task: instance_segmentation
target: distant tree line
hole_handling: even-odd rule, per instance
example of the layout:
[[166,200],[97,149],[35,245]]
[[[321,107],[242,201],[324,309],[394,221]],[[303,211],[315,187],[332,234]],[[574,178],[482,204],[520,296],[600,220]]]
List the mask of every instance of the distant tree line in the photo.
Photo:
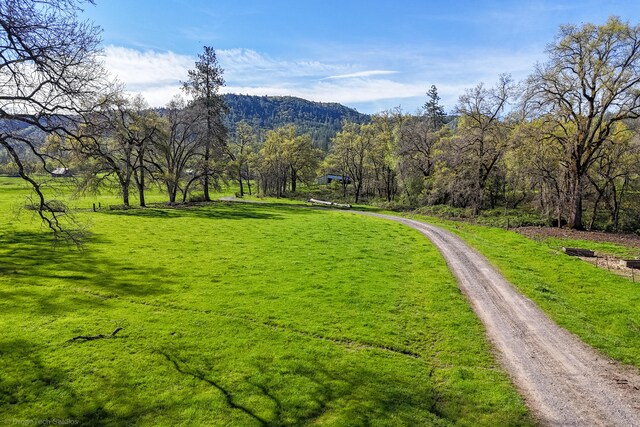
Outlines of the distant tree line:
[[562,26],[557,41],[548,48],[548,61],[538,65],[527,80],[518,84],[504,74],[493,88],[480,84],[464,92],[454,110],[455,120],[445,124],[444,110],[438,103],[437,89],[432,86],[421,114],[409,115],[396,110],[375,115],[370,124],[346,123],[336,137],[325,162],[326,169],[350,176],[353,199],[376,198],[411,207],[440,204],[469,209],[475,216],[485,209],[500,207],[516,208],[527,206],[545,215],[556,224],[578,229],[599,227],[614,230],[640,230],[640,141],[638,132],[640,111],[640,28],[611,17],[604,25]]
[[132,205],[131,194],[137,195],[139,206],[146,206],[145,191],[153,185],[162,187],[169,203],[211,199],[210,190],[232,181],[239,189],[239,195],[252,194],[283,196],[300,191],[300,182],[310,187],[322,173],[341,176],[334,196],[409,208],[439,204],[468,210],[473,216],[497,207],[534,209],[557,224],[575,228],[640,229],[640,141],[638,137],[640,105],[640,28],[611,17],[604,25],[563,26],[555,42],[547,49],[548,60],[538,65],[527,80],[517,83],[504,74],[492,88],[481,84],[464,92],[450,115],[445,113],[435,86],[430,87],[423,109],[410,115],[397,108],[368,117],[342,106],[313,103],[289,97],[254,97],[220,94],[225,79],[213,49],[205,46],[182,86],[186,99],[178,95],[163,109],[150,109],[141,96],[125,96],[121,88],[110,83],[97,58],[98,29],[77,19],[78,4],[75,0],[36,2],[9,0],[0,4],[0,42],[3,46],[0,73],[8,89],[0,97],[0,168],[13,171],[32,184],[36,197],[34,205],[50,228],[61,233],[60,219],[65,209],[46,198],[38,174],[60,166],[72,168],[82,190],[117,187],[125,207]]

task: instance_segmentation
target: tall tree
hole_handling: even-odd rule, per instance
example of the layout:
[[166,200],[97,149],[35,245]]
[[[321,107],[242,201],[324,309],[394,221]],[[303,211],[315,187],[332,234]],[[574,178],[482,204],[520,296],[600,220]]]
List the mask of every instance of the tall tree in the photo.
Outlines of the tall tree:
[[0,5],[0,79],[2,83],[0,94],[0,144],[15,164],[21,177],[29,182],[35,191],[37,200],[36,206],[42,219],[54,232],[67,234],[59,221],[59,207],[48,202],[44,195],[42,185],[25,167],[23,153],[29,152],[37,158],[45,169],[49,170],[58,165],[40,151],[38,143],[20,134],[19,130],[27,126],[33,126],[46,133],[54,132],[76,137],[81,124],[91,112],[98,99],[103,96],[106,88],[106,74],[98,57],[100,40],[98,27],[86,21],[80,21],[78,16],[83,0],[51,0],[43,1],[21,0],[1,0]]
[[263,194],[274,193],[277,197],[281,197],[286,190],[288,178],[288,162],[286,158],[285,145],[284,143],[288,137],[288,133],[284,127],[266,132],[265,144],[259,152],[260,158],[260,162],[258,170],[260,181],[260,188]]
[[440,98],[436,86],[433,84],[427,93],[427,100],[423,107],[423,115],[427,120],[432,130],[435,131],[439,130],[445,123],[446,114],[444,110],[444,106],[440,105]]
[[569,210],[567,221],[571,228],[583,229],[583,193],[588,170],[597,159],[601,148],[609,140],[617,122],[640,116],[640,25],[632,26],[612,16],[604,25],[585,24],[579,27],[572,25],[562,26],[555,42],[547,50],[549,61],[537,66],[535,71],[528,81],[529,95],[526,101],[536,114],[550,123],[551,132],[542,137],[553,139],[563,150],[562,164],[567,173]]
[[200,178],[198,165],[204,156],[204,141],[200,138],[202,110],[187,105],[182,97],[176,96],[166,106],[164,117],[162,118],[164,130],[153,140],[151,161],[153,166],[154,175],[165,187],[171,204],[176,202],[178,191],[182,192],[182,199],[184,203],[191,185]]
[[291,192],[296,192],[298,182],[301,181],[307,183],[315,177],[321,155],[321,151],[313,146],[311,137],[308,133],[298,134],[295,126],[287,127],[290,136],[284,142],[285,156],[289,165],[290,183]]
[[249,195],[252,195],[251,186],[251,174],[250,165],[255,155],[257,140],[256,132],[250,124],[245,121],[241,121],[236,126],[233,138],[231,139],[230,154],[232,158],[231,167],[239,185],[240,193],[240,197],[244,197],[244,183],[246,182]]
[[310,134],[299,134],[295,125],[286,125],[267,132],[264,146],[260,151],[261,160],[260,165],[261,186],[263,193],[273,192],[279,197],[290,188],[292,192],[296,191],[297,183],[301,178],[307,182],[314,178],[319,162],[319,150],[312,146]]
[[351,182],[354,189],[354,202],[358,203],[362,195],[363,188],[366,181],[368,159],[374,145],[375,136],[373,124],[360,124],[349,122],[344,122],[342,128],[332,141],[331,149],[327,162],[329,167],[340,171],[343,177],[343,191],[346,191],[346,183]]
[[118,112],[115,118],[115,123],[119,139],[127,141],[132,147],[134,156],[133,175],[138,193],[140,206],[145,208],[146,204],[145,198],[147,165],[150,159],[149,152],[154,140],[158,138],[162,132],[162,128],[159,116],[157,112],[148,108],[145,99],[140,95],[128,100]]
[[210,201],[209,189],[211,174],[217,169],[211,167],[211,161],[222,161],[226,151],[225,139],[227,131],[223,123],[223,114],[226,110],[223,99],[219,91],[224,84],[223,71],[218,62],[214,49],[208,46],[204,46],[203,54],[199,54],[194,69],[188,71],[188,80],[183,83],[184,90],[193,97],[194,103],[204,111],[204,118],[206,125],[204,139],[203,179],[204,195],[205,201]]
[[85,185],[96,188],[105,183],[109,183],[111,178],[115,177],[121,193],[123,205],[129,208],[131,187],[135,182],[140,192],[141,205],[144,206],[144,156],[151,139],[158,133],[158,123],[153,113],[144,110],[144,101],[140,96],[133,99],[123,96],[112,98],[110,103],[103,105],[98,114],[94,114],[91,120],[85,127],[87,135],[77,138],[67,138],[66,142],[70,148],[85,159],[87,172]]
[[398,160],[397,156],[399,141],[403,132],[403,127],[407,119],[399,107],[395,109],[384,111],[373,116],[372,121],[375,135],[374,142],[369,158],[372,165],[375,178],[376,191],[379,197],[384,197],[388,203],[393,200],[398,189],[397,182],[397,168]]
[[408,116],[401,129],[399,144],[397,148],[399,156],[398,174],[410,203],[415,204],[418,195],[423,192],[429,192],[426,184],[433,172],[436,160],[436,145],[442,139],[449,136],[449,129],[444,127],[446,114],[443,106],[439,104],[440,99],[436,86],[432,85],[427,94],[428,98],[422,109],[421,114],[414,116]]
[[461,166],[471,168],[466,175],[469,179],[469,199],[474,215],[478,214],[482,207],[488,180],[495,167],[507,149],[509,129],[505,121],[505,109],[513,95],[513,84],[509,75],[502,75],[494,88],[487,89],[482,83],[472,89],[467,90],[460,98],[456,110],[460,117],[457,132],[452,141],[458,153],[456,157],[463,160]]

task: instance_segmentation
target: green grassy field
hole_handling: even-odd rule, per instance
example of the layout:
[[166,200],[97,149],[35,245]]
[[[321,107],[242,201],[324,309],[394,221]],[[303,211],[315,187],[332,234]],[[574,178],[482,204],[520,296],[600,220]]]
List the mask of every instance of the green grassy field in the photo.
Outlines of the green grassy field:
[[613,244],[560,239],[547,239],[539,243],[515,232],[463,223],[439,220],[434,218],[415,217],[444,227],[457,234],[484,255],[524,294],[536,302],[558,324],[577,335],[587,343],[599,349],[614,359],[640,367],[640,284],[601,269],[574,257],[570,257],[559,251],[561,245],[572,245],[588,248],[601,252],[628,256],[635,253],[635,249]]
[[[52,243],[51,237],[30,212],[16,213],[23,202],[24,186],[18,179],[1,178],[0,183],[0,341],[0,425],[43,420],[72,420],[80,425],[346,425],[530,425],[532,421],[515,389],[497,366],[481,327],[434,247],[416,231],[392,222],[349,214],[307,209],[294,206],[217,203],[206,207],[92,212],[87,209],[95,198],[76,200],[79,220],[90,225],[91,235],[82,250]],[[78,335],[110,334],[118,324],[124,327],[114,338],[68,341]]]

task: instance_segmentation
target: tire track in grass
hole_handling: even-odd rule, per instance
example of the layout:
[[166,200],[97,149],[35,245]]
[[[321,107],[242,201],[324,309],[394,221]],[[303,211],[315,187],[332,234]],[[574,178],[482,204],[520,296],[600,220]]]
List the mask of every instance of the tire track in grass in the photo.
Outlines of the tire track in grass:
[[302,330],[270,321],[266,321],[244,316],[226,313],[181,306],[171,304],[155,303],[144,301],[139,301],[128,299],[122,299],[116,296],[112,296],[109,298],[116,298],[128,303],[170,310],[184,311],[206,315],[210,315],[227,319],[235,320],[244,322],[278,331],[287,332],[306,337],[333,343],[347,347],[359,349],[368,349],[388,352],[415,359],[423,359],[423,356],[406,348],[360,341],[347,338],[336,338],[321,334]]

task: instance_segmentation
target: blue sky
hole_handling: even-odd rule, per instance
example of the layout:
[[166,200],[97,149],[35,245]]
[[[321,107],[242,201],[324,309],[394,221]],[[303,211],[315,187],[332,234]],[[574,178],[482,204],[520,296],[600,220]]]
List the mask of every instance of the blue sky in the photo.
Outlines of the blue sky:
[[323,102],[339,102],[369,114],[399,106],[412,113],[423,104],[430,85],[437,86],[446,110],[451,110],[464,90],[483,82],[491,86],[501,73],[510,73],[517,80],[525,78],[537,62],[545,60],[545,46],[553,40],[561,24],[604,23],[609,16],[616,15],[634,25],[640,23],[640,3],[634,0],[526,1],[315,0],[244,1],[128,0],[97,0],[96,6],[86,6],[84,15],[102,27],[106,65],[131,93],[142,93],[152,107],[164,105],[175,95],[204,45],[213,47],[225,72],[226,92],[260,95],[290,95]]

